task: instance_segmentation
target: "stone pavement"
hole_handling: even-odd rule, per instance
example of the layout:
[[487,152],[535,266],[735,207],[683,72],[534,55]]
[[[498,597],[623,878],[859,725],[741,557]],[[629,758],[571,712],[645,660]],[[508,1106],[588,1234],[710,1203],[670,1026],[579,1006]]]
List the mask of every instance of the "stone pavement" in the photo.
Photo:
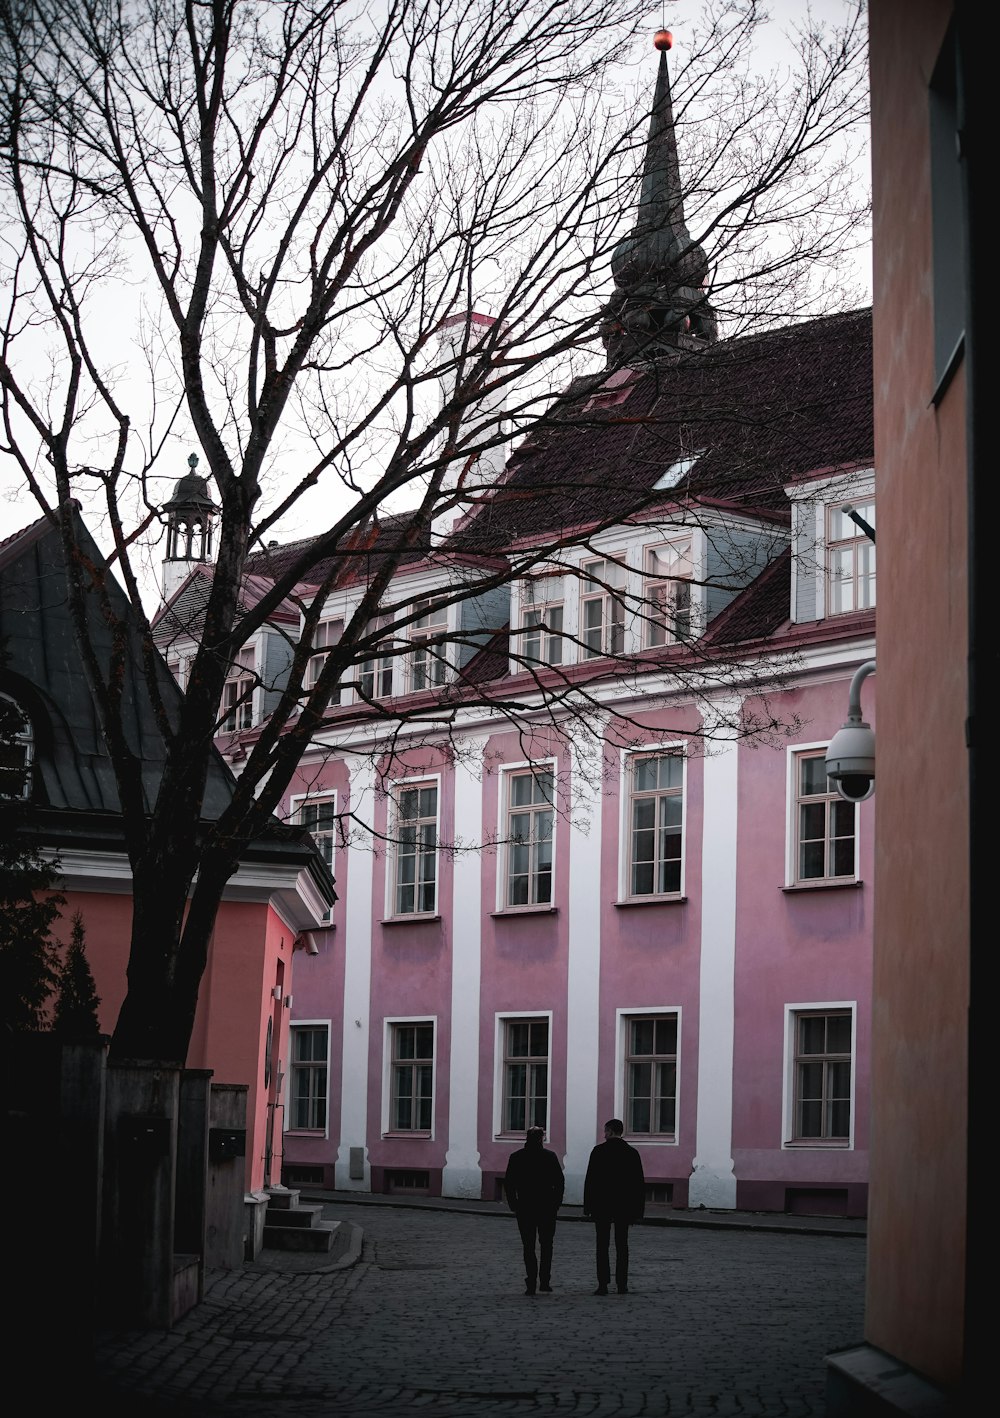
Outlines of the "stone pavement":
[[115,1418],[222,1418],[414,1418],[432,1414],[447,1418],[736,1418],[824,1418],[825,1355],[863,1340],[865,1223],[726,1213],[675,1213],[662,1208],[631,1233],[630,1294],[594,1297],[594,1231],[576,1208],[563,1208],[556,1235],[552,1295],[525,1296],[518,1230],[506,1206],[487,1203],[411,1201],[322,1193],[324,1219],[339,1222],[337,1252],[332,1259],[269,1251],[237,1272],[210,1274],[204,1299],[168,1332],[115,1331],[98,1336],[93,1400]]

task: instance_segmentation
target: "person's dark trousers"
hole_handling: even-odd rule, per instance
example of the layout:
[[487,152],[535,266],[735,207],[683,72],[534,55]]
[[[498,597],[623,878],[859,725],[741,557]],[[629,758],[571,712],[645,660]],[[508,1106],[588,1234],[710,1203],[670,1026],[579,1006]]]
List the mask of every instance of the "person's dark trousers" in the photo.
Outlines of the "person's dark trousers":
[[597,1279],[599,1286],[607,1287],[610,1282],[610,1260],[609,1251],[612,1227],[614,1228],[615,1253],[615,1281],[619,1290],[627,1289],[629,1260],[628,1237],[629,1223],[626,1219],[607,1217],[595,1218]]
[[[526,1288],[533,1291],[538,1283],[545,1287],[550,1283],[552,1257],[556,1220],[555,1216],[520,1211],[516,1217],[523,1248]],[[539,1254],[536,1255],[536,1242]]]

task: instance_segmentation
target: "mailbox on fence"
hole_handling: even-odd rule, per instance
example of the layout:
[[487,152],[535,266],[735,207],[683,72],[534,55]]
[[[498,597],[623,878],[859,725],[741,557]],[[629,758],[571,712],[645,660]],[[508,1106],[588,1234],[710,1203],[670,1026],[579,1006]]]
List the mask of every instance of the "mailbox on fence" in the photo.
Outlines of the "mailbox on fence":
[[231,1129],[215,1127],[209,1129],[209,1160],[217,1162],[246,1156],[246,1129]]

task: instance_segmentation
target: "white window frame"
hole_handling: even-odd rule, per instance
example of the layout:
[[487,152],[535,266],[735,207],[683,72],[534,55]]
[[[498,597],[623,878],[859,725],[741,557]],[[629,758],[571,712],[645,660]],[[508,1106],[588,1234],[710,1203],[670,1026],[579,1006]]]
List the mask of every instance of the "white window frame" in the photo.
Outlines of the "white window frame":
[[[616,1008],[615,1093],[617,1115],[626,1124],[626,1136],[636,1139],[644,1145],[678,1147],[681,1128],[682,1040],[683,1010],[681,1005],[658,1005],[651,1007],[641,1006]],[[628,1128],[628,1116],[626,1058],[630,1021],[639,1018],[647,1018],[672,1017],[676,1019],[677,1035],[675,1093],[675,1134],[631,1133]]]
[[[557,813],[556,804],[558,789],[557,764],[555,757],[531,762],[527,761],[503,765],[500,771],[498,837],[499,842],[496,905],[497,911],[513,913],[550,910],[555,908],[556,890]],[[508,903],[511,853],[510,818],[516,813],[529,812],[533,815],[545,811],[543,804],[530,804],[515,809],[510,803],[511,785],[515,778],[528,774],[538,775],[542,773],[551,773],[553,788],[551,810],[552,816],[550,842],[551,867],[549,900],[543,902],[531,901],[515,905]],[[529,895],[534,895],[535,882],[543,875],[533,866],[529,872]],[[529,847],[538,846],[533,837],[529,842]],[[533,864],[536,854],[533,849],[531,855]]]
[[[826,1151],[853,1151],[855,1146],[857,1066],[857,1001],[850,1000],[789,1003],[784,1006],[784,1039],[782,1125],[782,1148],[797,1151],[807,1150]],[[795,1137],[795,1120],[797,1096],[796,1084],[798,1023],[802,1016],[827,1015],[835,1013],[848,1013],[851,1021],[850,1084],[850,1128],[846,1141],[841,1138],[821,1139],[800,1139]]]
[[[394,674],[396,657],[392,654],[376,654],[361,663],[358,669],[358,688],[355,692],[355,701],[362,704],[393,696],[394,690]],[[369,623],[368,633],[376,633],[384,631],[391,623],[391,617],[383,616]],[[371,684],[366,688],[363,683],[367,679]]]
[[[435,1135],[437,1091],[437,1072],[439,1036],[437,1015],[417,1014],[406,1016],[388,1016],[384,1018],[382,1089],[382,1137],[411,1138],[422,1140],[433,1140]],[[400,1129],[392,1126],[393,1118],[394,1085],[393,1068],[395,1060],[394,1045],[395,1032],[398,1028],[430,1026],[432,1030],[431,1083],[430,1102],[430,1129]],[[413,1064],[419,1064],[419,1060],[413,1059]]]
[[[313,645],[305,671],[303,688],[307,693],[313,690],[325,666],[330,650],[338,644],[343,634],[345,626],[345,616],[340,615],[323,617],[317,624],[314,630]],[[341,697],[341,686],[337,684],[326,702],[331,705],[339,704]]]
[[[494,1139],[504,1139],[524,1136],[524,1129],[506,1128],[507,1078],[507,1025],[522,1022],[544,1022],[547,1027],[547,1052],[545,1057],[546,1077],[546,1090],[545,1094],[546,1116],[545,1126],[546,1134],[550,1133],[552,1112],[552,1067],[553,1015],[551,1010],[510,1010],[495,1013],[495,1039],[494,1104],[493,1131]],[[527,1058],[541,1058],[540,1055],[526,1055]]]
[[243,646],[237,653],[236,660],[230,670],[224,683],[220,714],[219,732],[224,733],[240,732],[253,727],[256,719],[255,710],[256,689],[255,684],[257,655],[255,646]]
[[446,642],[428,649],[420,649],[427,642],[449,633],[449,606],[440,604],[440,596],[429,595],[415,600],[412,608],[415,612],[423,607],[423,614],[410,624],[406,632],[410,647],[405,656],[405,692],[414,693],[442,687],[446,683],[450,667],[446,652]]
[[[685,896],[687,849],[688,787],[688,756],[683,742],[668,741],[635,746],[622,752],[619,798],[621,803],[619,897],[620,901],[641,902],[674,901]],[[632,894],[632,813],[634,770],[637,759],[666,756],[681,759],[682,778],[679,795],[681,804],[681,831],[680,882],[678,891]],[[668,790],[656,790],[657,795],[667,795]]]
[[[333,789],[318,789],[314,791],[292,795],[289,800],[289,820],[296,825],[306,827],[312,834],[317,842],[332,873],[334,868],[337,832],[336,818],[337,810],[337,792]],[[308,823],[303,821],[303,809],[320,802],[330,802],[333,820],[329,829],[322,829],[317,833]]]
[[[629,573],[624,555],[619,551],[609,551],[604,556],[590,557],[580,563],[579,571],[580,581],[578,637],[580,648],[580,660],[585,661],[625,652],[626,606],[629,588]],[[587,605],[600,605],[600,626],[587,626]],[[588,644],[588,638],[596,629],[599,633],[600,649]],[[588,584],[595,588],[588,591]],[[592,578],[592,571],[597,579]]]
[[515,671],[524,668],[526,663],[553,666],[564,664],[564,635],[566,628],[565,573],[550,573],[525,579],[521,588],[521,633],[517,647],[518,655],[514,667]]
[[[686,535],[644,545],[641,550],[641,570],[642,582],[641,605],[642,630],[641,643],[643,648],[656,648],[685,641],[691,634],[693,618],[694,538],[690,532]],[[650,558],[667,553],[674,566],[686,568],[683,575],[654,574],[648,569]],[[674,630],[678,623],[683,631],[680,640]]]
[[12,739],[10,750],[12,757],[16,758],[20,749],[21,762],[16,765],[12,762],[7,768],[13,773],[24,773],[23,782],[20,792],[11,795],[0,791],[0,798],[10,801],[22,801],[30,799],[32,782],[32,767],[35,751],[35,739],[31,718],[20,702],[11,695],[0,692],[0,698],[9,703],[20,717],[24,726]]
[[849,803],[839,797],[833,785],[828,780],[828,792],[814,797],[826,805],[825,853],[828,865],[833,849],[833,839],[830,829],[831,818],[835,814],[846,816],[848,812],[854,813],[854,848],[853,869],[849,874],[808,877],[800,874],[799,860],[801,843],[799,826],[801,798],[799,793],[800,765],[803,759],[825,758],[827,741],[813,743],[792,745],[786,751],[787,758],[786,791],[787,801],[786,854],[786,886],[807,888],[856,883],[859,879],[861,816],[856,803]]
[[[873,491],[865,493],[860,492],[826,503],[824,511],[824,565],[826,588],[826,613],[828,617],[848,615],[876,608],[876,546],[863,530],[852,521],[844,509],[849,506],[875,529],[875,497]],[[850,575],[835,574],[834,559],[842,555],[849,563]],[[850,605],[839,604],[838,588],[851,587]],[[840,530],[853,529],[849,535],[835,536],[834,519],[842,519],[846,526]]]
[[[301,1135],[329,1137],[329,1126],[331,1095],[330,1081],[331,1077],[331,1051],[332,1025],[330,1019],[297,1019],[290,1025],[289,1050],[289,1064],[284,1086],[285,1098],[284,1116],[285,1120],[284,1132]],[[311,1070],[324,1065],[326,1074],[326,1095],[323,1126],[315,1128],[302,1126],[288,1122],[293,1116],[295,1103],[293,1082],[296,1069],[308,1066]],[[298,1031],[324,1028],[326,1035],[326,1051],[325,1060],[310,1060],[308,1065],[296,1062],[294,1055],[294,1037]]]
[[[442,796],[442,776],[436,772],[391,781],[389,785],[389,822],[390,848],[387,854],[386,891],[385,913],[388,919],[432,918],[439,914],[440,896],[440,831]],[[436,808],[434,820],[434,904],[430,910],[417,909],[406,911],[398,909],[399,869],[401,858],[399,838],[399,798],[403,792],[433,787],[436,793]],[[418,860],[423,854],[417,853]]]

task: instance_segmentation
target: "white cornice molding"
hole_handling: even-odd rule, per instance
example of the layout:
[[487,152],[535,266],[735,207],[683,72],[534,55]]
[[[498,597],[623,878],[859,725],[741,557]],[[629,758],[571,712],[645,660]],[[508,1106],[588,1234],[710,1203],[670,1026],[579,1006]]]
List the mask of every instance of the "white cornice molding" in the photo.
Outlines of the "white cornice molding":
[[[326,921],[327,905],[307,868],[281,863],[252,862],[243,864],[227,884],[222,900],[271,904],[289,928],[297,931],[321,929]],[[132,871],[126,854],[78,849],[46,850],[42,853],[47,860],[57,864],[63,888],[67,890],[128,895],[132,890]]]

